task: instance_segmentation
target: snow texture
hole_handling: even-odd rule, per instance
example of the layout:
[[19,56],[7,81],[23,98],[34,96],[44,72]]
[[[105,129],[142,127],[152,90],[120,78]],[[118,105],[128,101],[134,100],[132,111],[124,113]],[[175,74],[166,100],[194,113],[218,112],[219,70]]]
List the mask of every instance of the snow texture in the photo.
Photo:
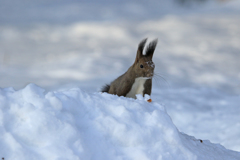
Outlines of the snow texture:
[[16,91],[12,88],[0,89],[0,155],[6,159],[22,160],[31,159],[40,160],[45,159],[49,159],[53,160],[62,159],[76,160],[80,159],[89,160],[99,160],[114,159],[118,160],[125,159],[148,160],[159,160],[163,159],[174,160],[184,160],[205,159],[203,160],[222,159],[240,159],[240,153],[228,150],[218,144],[213,144],[206,140],[199,140],[178,131],[163,106],[156,102],[147,102],[150,96],[143,97],[139,94],[137,100],[130,98],[120,97],[104,93],[96,93],[88,94],[82,91],[78,88],[74,88],[67,90],[46,92],[41,88],[34,84],[29,84],[23,89]]

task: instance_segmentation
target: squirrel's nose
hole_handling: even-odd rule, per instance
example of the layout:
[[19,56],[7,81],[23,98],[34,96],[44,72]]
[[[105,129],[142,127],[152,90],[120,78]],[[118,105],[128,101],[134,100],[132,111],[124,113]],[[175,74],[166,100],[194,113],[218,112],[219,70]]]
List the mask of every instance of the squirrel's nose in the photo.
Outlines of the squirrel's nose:
[[147,77],[152,77],[153,75],[153,73],[149,73],[148,72]]

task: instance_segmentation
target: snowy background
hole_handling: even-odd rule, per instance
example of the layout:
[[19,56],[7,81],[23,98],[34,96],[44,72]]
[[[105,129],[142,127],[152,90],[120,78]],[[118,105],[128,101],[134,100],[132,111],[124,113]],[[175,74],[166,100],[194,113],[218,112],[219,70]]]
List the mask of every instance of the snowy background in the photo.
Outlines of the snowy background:
[[[33,83],[43,88],[47,92],[70,89],[78,87],[85,93],[91,94],[98,91],[105,83],[109,83],[127,70],[134,60],[138,43],[145,37],[158,38],[158,44],[153,59],[156,66],[155,70],[156,74],[153,84],[152,100],[164,106],[178,130],[199,139],[209,140],[213,143],[219,143],[228,149],[240,152],[240,62],[240,0],[224,1],[176,1],[143,1],[109,1],[99,0],[81,1],[73,0],[69,1],[59,0],[48,1],[44,0],[20,0],[0,0],[0,88],[12,87],[16,90],[23,89],[29,83]],[[1,89],[1,95],[6,98],[1,99],[2,114],[5,114],[4,104],[9,102],[8,93],[16,93],[11,89]],[[17,125],[18,120],[13,120],[11,125],[9,119],[3,118],[9,126]],[[21,96],[13,96],[12,101],[20,101]],[[30,97],[32,93],[25,92],[20,94]],[[14,130],[10,127],[8,132],[14,134]],[[17,131],[25,131],[23,127]],[[37,102],[31,102],[35,107]],[[31,90],[38,90],[34,86]],[[27,105],[26,112],[30,109]],[[62,104],[66,100],[60,100]],[[40,111],[44,113],[45,109]]]

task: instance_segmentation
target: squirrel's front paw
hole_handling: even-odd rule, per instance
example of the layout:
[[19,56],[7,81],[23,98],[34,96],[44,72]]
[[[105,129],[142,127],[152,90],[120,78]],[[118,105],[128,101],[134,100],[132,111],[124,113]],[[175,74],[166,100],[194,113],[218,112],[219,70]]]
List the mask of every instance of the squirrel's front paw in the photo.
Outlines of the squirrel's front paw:
[[151,102],[152,102],[152,99],[149,99],[146,101]]

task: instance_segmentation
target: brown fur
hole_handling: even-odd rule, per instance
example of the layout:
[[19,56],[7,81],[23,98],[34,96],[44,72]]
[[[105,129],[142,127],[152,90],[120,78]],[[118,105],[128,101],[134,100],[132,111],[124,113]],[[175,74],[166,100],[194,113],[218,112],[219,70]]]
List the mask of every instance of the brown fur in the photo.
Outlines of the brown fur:
[[[106,85],[102,90],[102,92],[106,92],[120,96],[125,96],[128,94],[132,87],[134,83],[136,78],[143,77],[148,77],[151,79],[147,79],[144,85],[143,97],[145,93],[146,94],[151,95],[152,83],[152,78],[154,74],[154,70],[155,66],[153,62],[152,63],[152,58],[155,48],[157,44],[157,39],[151,42],[148,46],[146,50],[146,54],[144,56],[143,54],[143,50],[147,39],[143,39],[140,43],[138,47],[136,58],[134,64],[122,75],[115,80],[109,85]],[[143,64],[143,68],[139,67]]]

